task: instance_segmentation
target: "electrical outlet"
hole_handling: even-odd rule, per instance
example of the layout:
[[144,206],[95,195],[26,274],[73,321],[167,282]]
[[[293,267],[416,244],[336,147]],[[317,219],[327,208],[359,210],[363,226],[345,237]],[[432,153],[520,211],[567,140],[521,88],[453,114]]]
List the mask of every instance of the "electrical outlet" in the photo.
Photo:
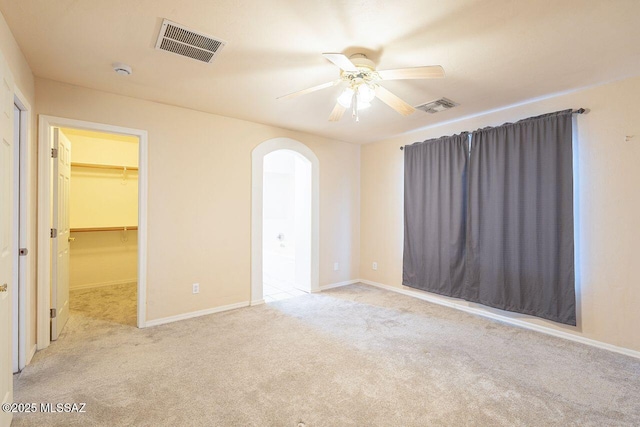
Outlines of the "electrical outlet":
[[339,269],[339,264],[338,262],[334,262],[334,271],[338,271]]
[[372,264],[372,268],[373,270],[377,270],[378,268],[378,264],[377,262],[373,262]]
[[193,294],[198,294],[199,292],[199,287],[200,289],[199,283],[194,283],[192,286],[192,290]]

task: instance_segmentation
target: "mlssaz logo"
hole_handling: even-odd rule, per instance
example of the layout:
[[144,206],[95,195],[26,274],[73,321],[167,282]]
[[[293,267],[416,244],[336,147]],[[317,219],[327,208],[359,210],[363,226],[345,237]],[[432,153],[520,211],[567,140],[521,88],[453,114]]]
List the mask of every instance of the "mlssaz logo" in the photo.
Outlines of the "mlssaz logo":
[[85,413],[86,403],[40,403],[40,413]]

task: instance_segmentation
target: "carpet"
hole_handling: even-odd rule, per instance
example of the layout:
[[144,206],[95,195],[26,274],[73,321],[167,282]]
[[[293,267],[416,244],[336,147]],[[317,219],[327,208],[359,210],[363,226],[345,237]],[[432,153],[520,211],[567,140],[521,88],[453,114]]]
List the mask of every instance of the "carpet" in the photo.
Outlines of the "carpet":
[[571,342],[365,285],[358,284],[270,303],[143,329],[121,322],[93,317],[75,310],[59,340],[36,354],[32,362],[15,380],[15,402],[86,402],[86,413],[21,414],[14,417],[14,426],[482,426],[640,426],[640,360]]

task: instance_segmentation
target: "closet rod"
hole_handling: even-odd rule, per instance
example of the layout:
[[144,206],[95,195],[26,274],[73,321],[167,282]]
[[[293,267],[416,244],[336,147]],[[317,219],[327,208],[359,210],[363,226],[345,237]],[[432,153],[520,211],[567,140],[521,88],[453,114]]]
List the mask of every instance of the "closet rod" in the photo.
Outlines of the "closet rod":
[[69,232],[91,232],[112,231],[135,231],[139,228],[136,226],[122,226],[120,227],[101,227],[71,228]]
[[[583,108],[578,108],[580,109],[574,110],[573,109],[572,114],[582,114],[587,112],[587,110]],[[401,145],[400,150],[404,150],[404,146],[402,146]]]
[[72,162],[71,165],[73,167],[92,168],[99,169],[122,170],[133,171],[138,171],[138,167],[130,166],[109,165],[103,164],[80,163]]

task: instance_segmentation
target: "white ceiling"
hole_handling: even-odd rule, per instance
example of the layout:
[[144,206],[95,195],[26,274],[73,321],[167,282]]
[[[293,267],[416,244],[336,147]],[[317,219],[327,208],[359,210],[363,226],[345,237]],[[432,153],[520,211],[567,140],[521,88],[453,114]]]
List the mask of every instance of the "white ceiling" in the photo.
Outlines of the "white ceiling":
[[[182,0],[0,0],[0,8],[36,76],[101,90],[312,133],[355,143],[372,142],[425,126],[551,94],[640,74],[640,1],[636,0],[477,0],[313,0]],[[444,96],[462,104],[457,108],[433,115],[419,111],[404,118],[377,99],[356,124],[347,113],[338,124],[327,121],[341,87],[334,87],[293,99],[277,100],[279,96],[338,78],[340,70],[321,56],[324,51],[350,53],[364,51],[384,69],[439,64],[445,68],[446,79],[391,81],[383,85],[414,106]],[[163,17],[229,42],[211,65],[153,49]],[[120,77],[110,67],[117,60],[133,66],[133,76]]]

